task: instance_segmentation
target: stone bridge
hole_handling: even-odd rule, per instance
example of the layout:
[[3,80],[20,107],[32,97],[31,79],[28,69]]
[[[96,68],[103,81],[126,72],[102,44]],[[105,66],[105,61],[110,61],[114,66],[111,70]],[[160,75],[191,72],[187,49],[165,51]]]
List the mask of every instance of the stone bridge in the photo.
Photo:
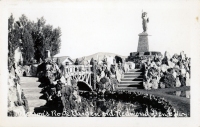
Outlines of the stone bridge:
[[64,72],[64,77],[67,78],[75,79],[77,82],[77,84],[80,90],[93,90],[91,83],[91,76],[92,72],[91,69],[92,65],[69,65],[65,67]]

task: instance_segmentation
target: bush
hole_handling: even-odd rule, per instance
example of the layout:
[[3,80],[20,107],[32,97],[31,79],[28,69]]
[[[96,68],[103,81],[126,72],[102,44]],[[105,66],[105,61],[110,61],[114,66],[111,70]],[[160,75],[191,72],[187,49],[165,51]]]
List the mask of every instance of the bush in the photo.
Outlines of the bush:
[[173,75],[171,74],[167,74],[161,79],[161,83],[162,81],[164,83],[166,88],[175,87],[176,85],[176,81]]

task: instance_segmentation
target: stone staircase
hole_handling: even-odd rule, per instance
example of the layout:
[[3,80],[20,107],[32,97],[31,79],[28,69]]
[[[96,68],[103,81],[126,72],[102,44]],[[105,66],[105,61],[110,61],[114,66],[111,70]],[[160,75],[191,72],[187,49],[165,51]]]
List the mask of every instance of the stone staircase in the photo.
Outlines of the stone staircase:
[[23,88],[24,94],[28,102],[30,112],[29,110],[29,117],[33,117],[38,116],[31,113],[35,112],[33,113],[41,112],[45,112],[43,111],[49,108],[43,105],[47,104],[46,103],[46,100],[45,100],[41,98],[43,94],[41,93],[42,89],[43,88],[38,87],[40,84],[40,82],[36,81],[39,79],[35,77],[20,77],[21,86],[22,90]]
[[132,69],[130,70],[124,74],[124,76],[121,80],[117,88],[117,90],[128,90],[135,89],[139,89],[143,88],[143,72],[139,69]]

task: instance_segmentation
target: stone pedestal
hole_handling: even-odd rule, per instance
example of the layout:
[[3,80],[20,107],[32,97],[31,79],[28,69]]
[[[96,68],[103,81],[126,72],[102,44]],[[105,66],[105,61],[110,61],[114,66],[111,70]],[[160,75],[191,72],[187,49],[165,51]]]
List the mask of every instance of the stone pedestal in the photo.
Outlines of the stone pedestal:
[[148,34],[146,33],[140,33],[139,36],[139,40],[138,45],[137,52],[148,52],[149,50],[148,38]]

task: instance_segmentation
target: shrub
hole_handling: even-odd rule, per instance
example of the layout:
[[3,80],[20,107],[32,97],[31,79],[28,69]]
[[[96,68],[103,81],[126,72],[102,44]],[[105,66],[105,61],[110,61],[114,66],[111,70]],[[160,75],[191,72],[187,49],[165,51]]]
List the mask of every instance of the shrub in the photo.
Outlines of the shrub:
[[176,81],[173,75],[171,74],[167,74],[161,79],[161,83],[162,81],[164,83],[166,88],[173,87],[177,86],[176,85]]

